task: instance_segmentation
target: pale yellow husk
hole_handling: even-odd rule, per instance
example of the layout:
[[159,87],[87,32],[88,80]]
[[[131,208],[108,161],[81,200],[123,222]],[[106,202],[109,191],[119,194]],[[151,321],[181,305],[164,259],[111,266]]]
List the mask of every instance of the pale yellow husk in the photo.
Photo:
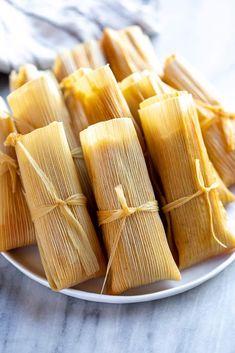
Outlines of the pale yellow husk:
[[31,220],[30,213],[22,189],[21,181],[17,172],[18,168],[15,152],[13,147],[8,147],[4,146],[5,140],[9,134],[15,131],[15,128],[12,120],[9,115],[6,104],[0,96],[0,206],[1,204],[0,213],[0,251],[5,251],[32,244],[36,242],[34,228],[33,224]]
[[[78,149],[80,148],[80,141],[76,138],[69,114],[64,101],[63,96],[57,84],[48,73],[36,79],[32,80],[13,92],[8,97],[8,101],[15,118],[17,129],[19,132],[24,134],[38,128],[43,127],[54,121],[62,121],[65,129],[67,139],[71,150]],[[84,161],[82,158],[76,158],[75,160],[83,192],[87,196],[90,208],[94,207],[94,198]]]
[[173,55],[166,60],[164,68],[164,81],[173,87],[180,90],[186,90],[193,95],[199,115],[202,132],[209,156],[215,168],[226,185],[229,186],[235,183],[235,114],[226,112],[220,101],[209,84],[184,60],[175,55]]
[[92,71],[91,69],[87,68],[80,68],[70,75],[62,80],[60,86],[62,90],[67,108],[70,114],[72,126],[73,126],[73,130],[76,135],[77,142],[81,140],[79,135],[81,131],[88,127],[89,123],[85,112],[82,104],[78,98],[76,97],[76,93],[75,89],[76,85],[80,78]]
[[38,129],[26,135],[10,136],[6,142],[15,144],[16,151],[27,200],[35,226],[37,241],[42,261],[47,278],[52,289],[57,290],[73,286],[90,278],[97,277],[104,274],[105,267],[103,258],[96,234],[85,204],[77,205],[73,200],[75,195],[82,197],[82,191],[62,123],[55,122],[45,127]]
[[88,124],[91,125],[101,121],[103,121],[115,118],[126,117],[130,117],[133,121],[142,147],[144,148],[144,142],[141,130],[132,116],[127,103],[115,78],[109,66],[105,65],[88,73],[76,81],[73,86],[75,94],[78,100],[82,105],[87,118]]
[[[155,102],[153,97],[141,104],[140,117],[146,141],[153,161],[161,179],[167,204],[172,202],[181,203],[180,207],[171,209],[170,214],[173,235],[179,254],[179,268],[185,268],[209,258],[231,250],[235,247],[235,238],[227,228],[226,213],[219,198],[215,176],[212,171],[207,152],[203,140],[197,115],[191,95],[184,92],[181,93],[156,97]],[[182,198],[189,200],[184,204],[178,200]]]
[[106,64],[106,58],[105,58],[101,44],[101,42],[96,40],[92,40],[80,44],[71,50],[77,68],[90,68],[94,69],[104,65]]
[[136,72],[130,75],[120,82],[119,85],[126,100],[133,116],[139,125],[141,125],[139,118],[138,110],[139,108],[139,104],[146,99],[153,96],[166,93],[170,93],[175,90],[169,86],[162,81],[159,77],[157,73],[152,71],[145,70],[141,72]]
[[[154,202],[155,198],[142,151],[131,118],[120,118],[99,123],[89,127],[80,134],[84,156],[92,183],[99,211],[105,211],[113,213],[117,212],[121,214],[121,218],[109,223],[101,222],[105,245],[110,259],[112,257],[111,267],[108,278],[108,293],[117,294],[134,287],[164,279],[180,280],[180,274],[175,264],[167,243],[164,229],[157,210],[150,212],[139,211],[132,214],[128,214],[129,208],[135,208],[147,203]],[[123,196],[126,200],[128,209],[123,210],[116,192],[120,187],[123,191]]]
[[162,75],[162,69],[150,40],[143,32],[139,26],[131,26],[120,30],[115,30],[108,28],[104,30],[102,41],[103,48],[108,61],[109,62],[117,80],[120,81],[131,74],[131,73],[141,71],[146,69],[155,70],[158,74]]
[[59,82],[66,77],[74,72],[80,68],[96,68],[105,64],[106,63],[106,59],[102,49],[100,41],[92,40],[80,44],[74,48],[58,54],[55,60],[53,67],[53,71]]
[[25,64],[20,66],[18,72],[14,70],[12,71],[9,77],[10,90],[13,91],[18,88],[20,87],[27,82],[31,80],[40,76],[40,72],[35,65],[31,64]]
[[71,51],[68,50],[58,54],[53,65],[53,67],[52,69],[56,77],[59,82],[64,78],[72,73],[76,71],[77,67],[72,54]]
[[109,66],[107,65],[94,70],[93,70],[82,77],[74,83],[74,90],[76,94],[77,99],[79,99],[83,106],[89,123],[89,125],[102,121],[107,120],[124,116],[131,117],[131,113],[114,76]]

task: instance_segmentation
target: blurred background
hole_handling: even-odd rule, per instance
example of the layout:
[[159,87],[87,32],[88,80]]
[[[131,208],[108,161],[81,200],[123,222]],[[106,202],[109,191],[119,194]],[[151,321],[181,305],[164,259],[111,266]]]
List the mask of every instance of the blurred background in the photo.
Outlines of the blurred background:
[[[17,68],[21,64],[28,62],[33,62],[38,66],[43,68],[50,67],[57,52],[74,46],[80,41],[87,40],[91,38],[99,38],[103,27],[110,26],[118,29],[134,23],[140,25],[153,39],[159,58],[163,61],[166,56],[174,52],[183,56],[210,79],[216,86],[219,93],[223,95],[225,101],[231,106],[233,102],[233,83],[235,79],[235,28],[233,24],[233,19],[235,11],[235,2],[231,0],[216,1],[212,0],[134,0],[127,1],[119,0],[112,1],[106,0],[66,1],[0,0],[0,72],[9,72],[13,67]],[[6,80],[0,85],[5,85]]]

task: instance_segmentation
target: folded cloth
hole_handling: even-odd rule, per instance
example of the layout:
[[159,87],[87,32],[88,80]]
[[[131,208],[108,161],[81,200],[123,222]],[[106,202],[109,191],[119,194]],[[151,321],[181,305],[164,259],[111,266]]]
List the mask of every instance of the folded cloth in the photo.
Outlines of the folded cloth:
[[147,34],[152,35],[156,34],[159,28],[158,13],[158,0],[87,0],[83,1],[69,0],[56,0],[52,1],[46,0],[0,0],[0,72],[7,73],[25,63],[32,63],[43,69],[50,67],[55,57],[57,52],[73,47],[78,43],[94,38],[100,38],[103,28],[108,27],[118,29],[132,24],[136,24],[142,27]]

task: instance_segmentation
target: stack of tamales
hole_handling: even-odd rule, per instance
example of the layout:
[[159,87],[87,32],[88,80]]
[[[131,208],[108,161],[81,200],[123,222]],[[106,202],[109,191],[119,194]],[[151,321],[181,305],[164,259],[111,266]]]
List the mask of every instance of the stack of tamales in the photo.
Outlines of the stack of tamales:
[[151,98],[141,103],[140,116],[143,130],[152,159],[161,179],[167,204],[163,207],[163,212],[170,214],[173,237],[179,253],[179,268],[185,268],[208,258],[231,250],[235,245],[235,237],[227,230],[225,211],[220,201],[217,189],[218,185],[211,167],[201,133],[197,114],[191,96],[184,92],[179,94],[175,93]]
[[52,71],[41,71],[31,64],[25,64],[11,74],[8,100],[13,116],[0,98],[0,252],[37,243],[47,281],[52,289],[60,290],[94,278],[103,277],[98,293],[117,295],[130,289],[162,280],[180,281],[180,271],[213,257],[231,252],[235,249],[235,237],[227,226],[225,205],[235,200],[235,196],[227,187],[235,183],[235,115],[226,110],[204,79],[183,60],[174,55],[167,59],[162,70],[149,39],[138,26],[132,26],[121,30],[105,29],[102,38],[83,43],[68,51],[58,54]]

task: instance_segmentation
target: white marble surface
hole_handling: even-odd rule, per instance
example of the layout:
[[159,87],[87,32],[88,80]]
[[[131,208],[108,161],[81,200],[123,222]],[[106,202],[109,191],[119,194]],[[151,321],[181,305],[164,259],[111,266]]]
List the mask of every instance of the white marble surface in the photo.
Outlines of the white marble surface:
[[[214,279],[191,291],[175,297],[151,303],[126,305],[107,305],[85,302],[54,293],[25,277],[0,256],[0,353],[71,353],[75,352],[118,353],[154,352],[165,353],[235,353],[235,263]],[[206,0],[162,0],[163,32],[157,43],[157,48],[161,58],[173,51],[181,53],[191,61],[213,81],[229,103],[234,106],[235,60],[235,27],[233,21],[235,10],[235,2],[226,0],[220,1]]]

